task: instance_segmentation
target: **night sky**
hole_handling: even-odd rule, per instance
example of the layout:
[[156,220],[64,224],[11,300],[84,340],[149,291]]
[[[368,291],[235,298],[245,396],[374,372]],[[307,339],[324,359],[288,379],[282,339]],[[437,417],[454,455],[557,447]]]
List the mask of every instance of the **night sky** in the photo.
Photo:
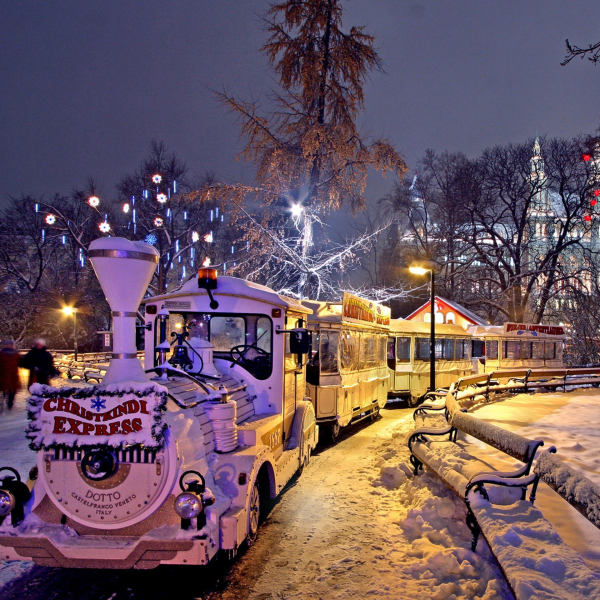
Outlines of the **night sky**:
[[[0,200],[23,193],[52,195],[83,186],[88,175],[98,179],[106,196],[114,194],[114,183],[138,166],[152,138],[162,140],[187,163],[195,177],[212,170],[226,182],[252,181],[253,167],[234,160],[241,147],[238,124],[212,96],[210,89],[224,89],[238,96],[258,98],[275,83],[259,48],[267,37],[257,16],[268,6],[265,0],[138,0],[64,1],[0,0],[0,71],[3,77],[0,92]],[[581,46],[600,39],[600,4],[586,0],[406,0],[354,0],[346,4],[345,26],[364,24],[375,37],[387,72],[373,75],[366,87],[366,111],[360,120],[363,130],[389,139],[402,152],[411,168],[426,148],[463,151],[474,157],[486,146],[521,141],[535,135],[565,136],[593,132],[600,124],[600,68],[579,59],[562,68],[566,38]],[[370,195],[384,193],[391,182],[370,184]]]

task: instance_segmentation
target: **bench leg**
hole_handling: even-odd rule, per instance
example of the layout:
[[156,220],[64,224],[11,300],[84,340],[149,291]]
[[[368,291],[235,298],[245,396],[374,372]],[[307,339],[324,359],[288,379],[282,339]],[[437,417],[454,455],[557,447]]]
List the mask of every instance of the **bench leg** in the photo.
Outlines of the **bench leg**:
[[466,524],[472,534],[471,550],[475,553],[481,530],[475,517],[471,509],[468,505],[467,510]]
[[538,488],[539,480],[539,476],[537,476],[533,483],[530,495],[530,501],[532,505],[533,505],[536,498],[537,486]]
[[410,459],[410,461],[413,466],[413,471],[415,476],[419,475],[418,474],[419,469],[423,471],[423,465],[421,461],[415,456],[411,454]]

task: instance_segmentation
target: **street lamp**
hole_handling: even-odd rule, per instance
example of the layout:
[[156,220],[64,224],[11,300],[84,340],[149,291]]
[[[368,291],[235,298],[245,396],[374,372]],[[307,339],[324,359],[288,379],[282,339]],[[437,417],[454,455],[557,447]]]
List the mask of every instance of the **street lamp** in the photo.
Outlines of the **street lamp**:
[[434,264],[429,261],[414,263],[409,267],[409,271],[413,274],[418,275],[424,275],[429,272],[430,274],[430,313],[431,317],[430,334],[430,381],[429,390],[434,392],[436,388],[435,357],[435,291],[434,268]]
[[78,355],[78,351],[77,328],[77,308],[69,306],[65,306],[62,310],[63,314],[69,316],[73,315],[74,321],[74,360],[77,361]]

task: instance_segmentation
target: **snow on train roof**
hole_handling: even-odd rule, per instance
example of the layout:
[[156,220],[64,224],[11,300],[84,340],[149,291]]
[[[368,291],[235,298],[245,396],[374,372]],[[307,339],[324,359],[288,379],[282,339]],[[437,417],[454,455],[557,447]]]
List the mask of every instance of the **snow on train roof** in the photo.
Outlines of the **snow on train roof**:
[[[418,322],[399,318],[401,319],[392,319],[390,322],[390,331],[396,333],[407,333],[424,334],[429,335],[431,326],[429,322]],[[467,336],[468,334],[466,330],[460,325],[446,324],[435,323],[435,331],[436,337],[443,334],[450,335],[456,335]]]
[[[219,276],[217,282],[217,288],[212,292],[216,296],[225,295],[245,297],[251,299],[260,301],[310,315],[312,311],[295,299],[279,294],[267,287],[257,283],[230,276]],[[180,288],[174,292],[148,298],[143,301],[144,303],[184,296],[190,296],[205,295],[207,292],[203,289],[198,288],[197,278],[193,278],[188,281]]]

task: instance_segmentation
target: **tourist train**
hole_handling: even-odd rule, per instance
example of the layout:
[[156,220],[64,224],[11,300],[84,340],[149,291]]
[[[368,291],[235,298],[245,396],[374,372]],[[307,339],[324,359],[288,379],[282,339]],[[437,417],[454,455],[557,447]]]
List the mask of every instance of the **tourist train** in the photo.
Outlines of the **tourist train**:
[[[293,300],[261,285],[231,277],[218,277],[214,269],[200,269],[197,277],[171,293],[143,299],[158,262],[158,252],[148,244],[111,237],[92,241],[88,254],[111,308],[113,320],[113,355],[101,385],[55,388],[34,383],[28,403],[29,426],[26,434],[38,458],[26,481],[11,467],[0,468],[0,557],[10,560],[32,560],[44,566],[148,569],[163,564],[199,565],[209,563],[221,550],[233,556],[244,542],[255,539],[266,505],[308,464],[323,427],[335,440],[341,427],[366,418],[376,418],[389,395],[407,394],[414,402],[427,392],[428,338],[420,324],[390,319],[390,309],[347,293],[339,303]],[[492,367],[492,334],[448,325],[436,327],[437,386],[443,386],[472,370],[470,347],[474,336],[485,341],[487,369]],[[550,361],[550,338],[555,344],[554,360],[562,362],[561,338],[557,331],[520,327],[497,337],[499,357],[515,351],[514,343],[542,336],[544,360]],[[139,304],[144,303],[145,366],[141,365],[136,352],[136,322]],[[519,357],[540,360],[540,346],[520,346]]]

